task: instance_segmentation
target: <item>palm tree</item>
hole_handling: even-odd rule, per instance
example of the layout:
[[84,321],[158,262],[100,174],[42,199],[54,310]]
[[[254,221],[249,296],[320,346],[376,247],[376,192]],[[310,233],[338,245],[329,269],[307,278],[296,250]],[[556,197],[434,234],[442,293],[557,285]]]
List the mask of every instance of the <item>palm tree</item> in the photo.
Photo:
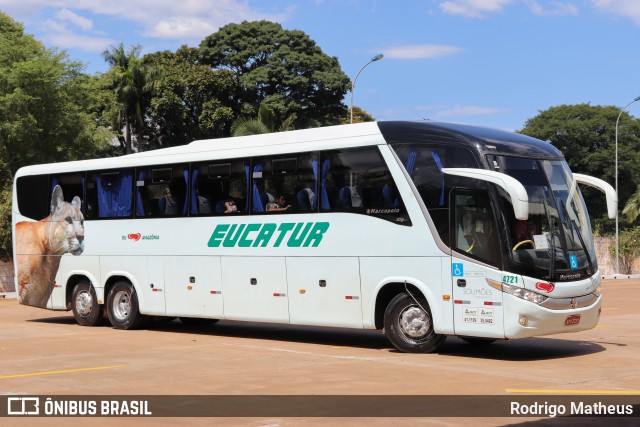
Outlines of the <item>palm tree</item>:
[[[260,134],[275,132],[274,116],[273,112],[264,104],[260,104],[259,110],[257,118],[238,118],[232,123],[231,130],[231,136],[242,136]],[[296,118],[296,114],[292,113],[283,122],[277,131],[281,132],[295,129],[293,124]]]
[[634,222],[640,214],[640,186],[635,193],[628,199],[626,204],[622,212],[622,213],[626,218],[629,222]]
[[145,112],[149,102],[149,96],[153,89],[153,83],[159,75],[157,70],[146,67],[139,55],[142,47],[138,45],[132,46],[130,50],[126,53],[122,42],[120,45],[104,51],[103,57],[112,67],[107,74],[109,74],[111,87],[115,93],[118,105],[118,110],[114,117],[114,128],[124,128],[124,146],[127,154],[132,153],[132,129],[135,129],[136,141],[140,148],[142,144]]

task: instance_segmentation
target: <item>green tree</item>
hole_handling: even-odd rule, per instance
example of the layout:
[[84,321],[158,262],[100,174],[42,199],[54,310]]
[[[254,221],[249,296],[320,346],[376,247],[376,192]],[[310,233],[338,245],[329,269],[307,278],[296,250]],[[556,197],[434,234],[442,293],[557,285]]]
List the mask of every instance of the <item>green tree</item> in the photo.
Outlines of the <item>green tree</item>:
[[[10,259],[12,252],[12,221],[11,207],[12,199],[12,189],[11,185],[12,181],[8,166],[1,159],[4,157],[0,157],[0,261],[7,261]],[[0,155],[3,153],[0,150]]]
[[94,112],[96,79],[82,73],[83,65],[68,59],[66,53],[44,48],[42,44],[29,35],[24,34],[23,26],[0,12],[0,195],[0,226],[3,231],[0,235],[0,258],[10,256],[11,244],[10,235],[11,178],[20,167],[31,164],[55,162],[93,157],[108,144],[111,134],[97,123]]
[[627,201],[622,212],[622,213],[630,223],[634,222],[640,214],[640,186],[638,189]]
[[[353,123],[358,123],[375,121],[375,118],[368,113],[368,112],[361,108],[357,106],[353,106]],[[347,110],[347,115],[339,118],[340,124],[351,124],[351,116],[350,111]]]
[[[633,269],[633,264],[640,256],[640,227],[635,227],[622,231],[619,235],[619,257],[621,273],[626,274],[631,274]],[[610,245],[609,250],[611,257],[615,257],[615,245]]]
[[[23,165],[90,157],[109,140],[107,134],[98,128],[90,111],[93,96],[90,89],[93,83],[92,78],[82,73],[82,64],[69,60],[65,53],[46,49],[31,36],[21,33],[22,27],[0,12],[0,52],[9,52],[8,56],[0,55],[0,144],[3,148],[3,159],[12,174]],[[19,46],[24,46],[25,50],[21,51]]]
[[[266,105],[261,104],[259,108],[258,116],[256,119],[252,118],[240,118],[234,121],[231,127],[231,132],[232,136],[241,136],[270,133],[276,131],[275,124],[275,118],[273,113]],[[294,129],[294,122],[296,118],[295,113],[287,117],[278,128],[279,132],[289,131]]]
[[135,133],[137,149],[142,151],[145,147],[144,136],[145,120],[154,87],[154,80],[158,78],[158,71],[145,65],[140,57],[141,45],[132,46],[129,51],[125,51],[124,47],[122,43],[117,46],[113,46],[103,52],[103,58],[112,67],[106,74],[106,80],[113,91],[117,102],[115,111],[111,112],[113,130],[124,128],[124,135],[118,135],[125,152],[129,155],[133,150],[132,133]]
[[228,24],[201,41],[202,62],[217,70],[230,70],[234,76],[236,88],[236,116],[256,116],[257,105],[264,104],[274,113],[277,121],[283,121],[294,112],[297,117],[296,124],[298,128],[338,123],[338,118],[345,115],[345,107],[341,102],[350,86],[350,81],[341,68],[336,57],[327,56],[308,35],[298,30],[284,30],[280,24],[265,21],[245,22],[238,24]]
[[[615,106],[592,106],[588,104],[555,106],[540,112],[537,116],[528,120],[520,133],[548,141],[559,149],[564,155],[569,165],[574,172],[591,175],[602,179],[614,186],[615,180],[615,125],[620,109]],[[618,140],[619,174],[619,205],[623,206],[640,183],[640,122],[624,112],[620,120]],[[596,227],[611,228],[611,221],[606,220],[606,204],[604,196],[597,190],[581,187],[589,208],[590,214],[596,221]]]
[[198,49],[182,46],[175,53],[166,51],[145,55],[143,61],[144,65],[157,69],[159,77],[155,82],[154,92],[148,113],[152,140],[156,141],[159,147],[181,145],[197,139],[201,139],[228,136],[231,123],[236,116],[233,109],[235,105],[234,94],[235,87],[233,75],[229,70],[212,70],[210,66],[199,64],[200,53]]

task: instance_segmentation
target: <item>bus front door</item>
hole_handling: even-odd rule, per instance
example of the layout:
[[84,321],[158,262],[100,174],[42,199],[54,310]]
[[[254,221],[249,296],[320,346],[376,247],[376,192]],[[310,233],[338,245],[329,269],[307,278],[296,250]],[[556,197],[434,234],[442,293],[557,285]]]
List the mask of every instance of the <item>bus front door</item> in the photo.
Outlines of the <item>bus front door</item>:
[[453,256],[451,272],[453,284],[453,290],[452,294],[454,315],[454,329],[456,335],[493,338],[504,338],[502,292],[493,288],[487,283],[487,279],[501,281],[501,271]]
[[504,338],[502,292],[491,287],[487,280],[501,281],[503,272],[497,267],[500,263],[500,245],[495,218],[488,191],[480,189],[458,189],[451,191],[451,244],[453,251],[451,267],[453,309],[454,313],[454,328],[456,335],[476,337]]

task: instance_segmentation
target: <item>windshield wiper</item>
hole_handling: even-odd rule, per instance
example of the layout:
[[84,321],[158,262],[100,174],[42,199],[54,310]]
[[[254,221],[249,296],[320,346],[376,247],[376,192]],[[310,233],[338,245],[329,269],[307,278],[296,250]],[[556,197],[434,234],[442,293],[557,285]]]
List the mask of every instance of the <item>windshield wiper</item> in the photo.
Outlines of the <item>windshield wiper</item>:
[[570,221],[576,233],[584,251],[592,274],[594,271],[592,260],[581,233],[574,219],[571,219]]
[[[549,216],[550,229],[550,261],[551,263],[549,271],[550,275],[550,281],[553,281],[554,276],[555,272],[555,265],[556,261],[555,256],[555,219],[551,216]],[[546,207],[546,201],[545,204]]]

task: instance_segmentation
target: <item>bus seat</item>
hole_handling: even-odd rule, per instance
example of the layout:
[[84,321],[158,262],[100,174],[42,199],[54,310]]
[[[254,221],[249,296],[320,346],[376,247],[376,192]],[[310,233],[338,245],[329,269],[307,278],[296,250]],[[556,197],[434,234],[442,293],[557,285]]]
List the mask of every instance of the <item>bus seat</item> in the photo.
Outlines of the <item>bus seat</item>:
[[225,200],[221,200],[217,202],[215,208],[216,214],[220,215],[224,214],[224,213],[226,209],[225,204]]
[[165,195],[159,199],[159,205],[160,215],[169,216],[176,215],[177,210],[176,209],[176,204],[175,199],[171,196]]
[[361,191],[358,187],[352,186],[354,187],[349,187],[351,199],[351,207],[356,208],[360,208],[364,206]]
[[301,190],[297,193],[297,197],[298,207],[300,211],[308,212],[311,211],[312,202],[311,201],[311,194],[313,194],[310,189],[306,188]]
[[260,199],[262,203],[263,208],[266,208],[267,204],[276,202],[275,201],[275,197],[271,194],[267,192],[264,192],[260,194]]
[[385,184],[382,189],[382,194],[384,201],[384,206],[387,207],[396,207],[397,203],[397,201],[394,188],[390,185],[389,184]]
[[350,187],[342,187],[339,193],[339,207],[343,209],[349,209],[352,207],[351,200],[351,192]]
[[208,214],[212,214],[211,207],[211,203],[208,197],[204,196],[197,196],[198,200],[198,213],[202,215]]

